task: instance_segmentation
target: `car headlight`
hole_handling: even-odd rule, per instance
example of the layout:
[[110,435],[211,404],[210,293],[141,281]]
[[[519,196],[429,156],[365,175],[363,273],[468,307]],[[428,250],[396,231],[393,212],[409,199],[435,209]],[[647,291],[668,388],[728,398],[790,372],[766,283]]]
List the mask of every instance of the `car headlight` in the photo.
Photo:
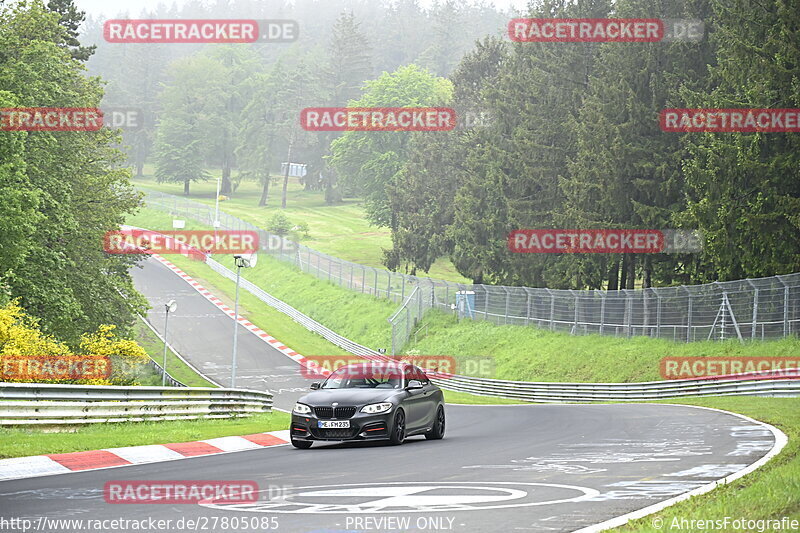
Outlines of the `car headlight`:
[[308,406],[304,404],[300,403],[296,403],[293,410],[294,413],[302,415],[309,414],[311,413],[311,408]]
[[376,414],[386,412],[390,410],[393,406],[393,404],[389,402],[380,403],[367,405],[361,409],[362,412],[370,414]]

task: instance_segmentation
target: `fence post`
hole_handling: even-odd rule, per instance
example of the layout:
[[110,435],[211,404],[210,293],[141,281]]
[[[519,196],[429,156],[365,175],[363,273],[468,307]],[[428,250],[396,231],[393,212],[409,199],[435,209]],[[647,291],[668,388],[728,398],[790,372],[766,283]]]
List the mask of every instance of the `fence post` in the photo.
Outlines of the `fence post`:
[[554,308],[555,298],[551,290],[552,289],[547,288],[545,289],[550,297],[550,330],[553,331],[554,329]]
[[601,336],[604,332],[604,325],[605,317],[606,301],[607,291],[598,291],[601,296],[601,309],[600,320],[599,333]]
[[627,337],[630,338],[632,334],[632,320],[633,310],[632,299],[628,292],[628,289],[625,289],[626,302],[627,326]]
[[502,288],[506,294],[506,301],[504,315],[504,324],[508,324],[509,309],[510,301],[510,293],[507,288],[508,287],[503,286]]
[[489,295],[488,287],[487,286],[482,284],[481,287],[483,287],[485,295],[484,316],[485,320],[489,321],[488,317]]
[[531,297],[530,290],[526,287],[524,287],[524,288],[526,295],[526,313],[525,326],[529,325],[530,318],[531,302]]
[[754,290],[753,303],[753,309],[751,321],[751,340],[755,339],[757,327],[758,306],[759,300],[759,290],[752,282],[748,277],[747,281]]
[[392,272],[388,270],[387,291],[387,299],[391,299],[391,292]]
[[366,267],[362,266],[362,293],[366,293]]
[[780,275],[775,277],[783,284],[784,288],[784,302],[783,325],[783,336],[787,337],[790,335],[789,306],[790,286],[783,280],[783,276]]
[[392,328],[391,349],[391,355],[394,356],[396,355],[396,331],[397,327],[395,322],[392,322]]
[[350,272],[349,285],[349,289],[352,290],[353,288],[353,274],[354,266],[351,262],[350,265]]
[[662,313],[662,300],[660,295],[657,290],[653,289],[656,295],[657,302],[656,331],[656,337],[660,339],[660,332]]
[[579,311],[579,297],[573,289],[570,289],[569,292],[574,298],[574,306],[573,329],[573,334],[577,334],[578,329]]
[[407,306],[406,311],[406,330],[405,341],[403,342],[407,341],[410,336],[410,332],[412,328],[412,324],[410,312],[410,310]]
[[378,270],[373,267],[372,266],[375,275],[374,284],[374,294],[377,299],[378,296]]
[[686,290],[688,294],[688,303],[687,322],[687,326],[686,343],[691,342],[692,318],[693,304],[692,295],[688,288],[681,286]]

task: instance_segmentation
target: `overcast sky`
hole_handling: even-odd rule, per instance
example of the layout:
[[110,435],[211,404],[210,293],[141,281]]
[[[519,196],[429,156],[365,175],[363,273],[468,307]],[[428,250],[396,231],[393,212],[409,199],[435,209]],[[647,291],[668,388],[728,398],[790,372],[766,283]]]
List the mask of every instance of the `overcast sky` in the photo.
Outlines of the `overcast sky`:
[[[168,5],[175,3],[179,5],[183,4],[185,0],[75,0],[75,4],[82,10],[95,17],[99,17],[103,15],[112,16],[117,13],[127,10],[133,16],[138,15],[143,8],[152,8],[161,3]],[[528,0],[488,0],[503,9],[511,7],[521,9],[527,5]],[[420,0],[420,4],[424,6],[430,5],[433,0]]]

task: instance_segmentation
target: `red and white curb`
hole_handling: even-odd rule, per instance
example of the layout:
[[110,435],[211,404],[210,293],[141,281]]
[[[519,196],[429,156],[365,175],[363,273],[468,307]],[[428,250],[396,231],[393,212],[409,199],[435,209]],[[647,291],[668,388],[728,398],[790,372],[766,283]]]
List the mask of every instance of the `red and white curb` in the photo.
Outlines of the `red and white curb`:
[[112,448],[100,450],[13,458],[0,460],[0,481],[28,478],[84,471],[176,460],[218,454],[252,450],[287,444],[290,438],[288,430],[247,435],[223,437],[191,442]]
[[[233,319],[235,315],[234,310],[227,306],[218,298],[187,274],[175,265],[166,259],[153,253],[152,257],[174,272],[214,305]],[[240,316],[238,319],[239,324],[256,335],[272,347],[303,366],[308,366],[309,361],[302,355],[288,347],[258,327],[253,324],[245,318]]]

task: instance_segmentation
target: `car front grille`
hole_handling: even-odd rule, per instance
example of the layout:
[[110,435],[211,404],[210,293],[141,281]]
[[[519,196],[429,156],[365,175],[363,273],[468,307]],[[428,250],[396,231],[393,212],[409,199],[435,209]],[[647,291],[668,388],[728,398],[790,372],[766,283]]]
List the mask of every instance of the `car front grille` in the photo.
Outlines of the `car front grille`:
[[348,439],[355,436],[358,429],[356,428],[313,428],[313,434],[315,437],[327,439]]
[[352,417],[356,411],[355,407],[349,406],[351,407],[336,407],[335,409],[331,407],[315,407],[314,410],[316,417],[320,419],[329,419],[333,418],[340,419],[347,419]]

